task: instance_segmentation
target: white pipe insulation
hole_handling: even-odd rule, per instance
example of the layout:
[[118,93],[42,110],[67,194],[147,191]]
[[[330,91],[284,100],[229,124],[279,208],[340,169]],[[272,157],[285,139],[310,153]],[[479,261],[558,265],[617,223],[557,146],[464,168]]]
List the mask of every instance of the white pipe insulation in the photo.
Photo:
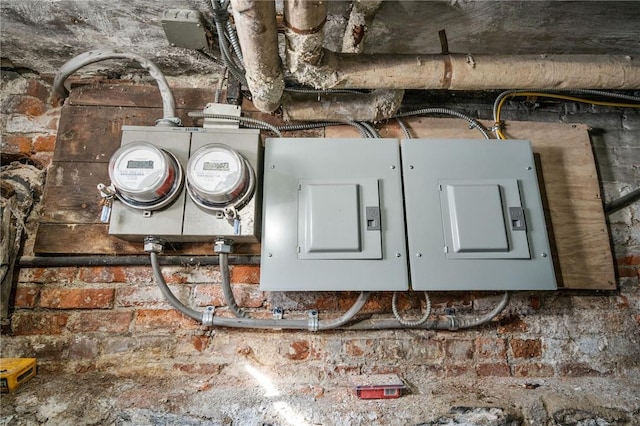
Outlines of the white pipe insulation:
[[438,89],[461,90],[522,89],[640,89],[640,60],[622,55],[500,55],[442,54],[426,55],[379,55],[343,54],[325,51],[320,62],[315,65],[296,66],[300,73],[295,77],[318,88],[401,89]]
[[[640,88],[640,59],[622,55],[541,55],[403,54],[380,54],[372,55],[330,52],[322,47],[323,29],[327,16],[327,1],[307,0],[284,0],[287,70],[297,82],[320,89],[341,88],[364,89],[432,89],[470,90],[511,89],[610,89],[619,90]],[[281,98],[284,82],[278,51],[274,1],[232,0],[240,40],[246,60],[247,77],[256,107],[265,112],[272,112],[283,102],[289,102],[290,97]],[[315,107],[316,120],[326,119]],[[293,117],[292,109],[298,106],[291,105],[288,116]],[[331,110],[332,106],[325,102],[324,109]]]
[[273,112],[280,106],[281,98],[284,88],[284,77],[278,50],[277,28],[275,2],[267,0],[231,0],[233,14],[240,45],[243,53],[247,84],[251,93],[254,105],[263,112]]

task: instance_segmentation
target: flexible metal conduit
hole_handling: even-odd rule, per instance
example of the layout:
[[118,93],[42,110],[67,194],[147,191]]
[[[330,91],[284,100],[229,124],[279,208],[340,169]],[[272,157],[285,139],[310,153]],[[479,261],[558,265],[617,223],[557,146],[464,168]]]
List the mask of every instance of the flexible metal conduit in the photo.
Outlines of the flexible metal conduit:
[[150,255],[151,264],[156,283],[167,300],[173,307],[189,317],[199,322],[203,323],[203,313],[190,308],[181,303],[172,292],[166,283],[162,274],[158,260],[158,256],[156,252],[151,252]]
[[260,129],[266,129],[271,131],[277,135],[278,137],[282,137],[282,133],[278,129],[277,127],[268,123],[263,121],[242,116],[236,116],[221,114],[208,113],[204,113],[200,111],[193,111],[188,113],[188,117],[201,118],[207,118],[222,119],[238,121],[240,123],[252,125],[256,126]]
[[[417,326],[411,328],[439,330],[454,330],[471,328],[483,325],[491,321],[504,310],[509,303],[511,295],[511,292],[505,292],[502,298],[496,307],[486,315],[468,318],[459,318],[456,316],[450,316],[445,320],[435,320],[427,321]],[[403,328],[402,324],[397,319],[367,319],[347,327],[351,330],[369,330],[374,329],[378,330]]]
[[[567,89],[563,90],[554,88],[549,89],[541,89],[536,91],[556,94],[567,94],[592,95],[600,97],[606,97],[622,99],[640,103],[640,97],[636,96],[612,92],[587,89]],[[522,89],[520,90],[510,90],[503,92],[495,99],[493,107],[493,116],[495,121],[497,114],[498,106],[504,97],[518,94],[523,92],[527,92],[531,91]]]
[[172,126],[179,125],[180,121],[176,116],[175,109],[175,101],[170,88],[161,70],[151,61],[139,55],[129,52],[125,52],[115,49],[102,49],[100,50],[94,50],[83,53],[73,58],[62,65],[54,80],[53,87],[53,92],[63,99],[69,97],[69,92],[64,85],[66,79],[79,69],[87,65],[105,60],[118,59],[134,60],[143,68],[148,71],[149,75],[154,78],[160,91],[163,105],[163,118],[156,123],[162,125]]
[[[229,318],[215,317],[209,307],[202,312],[197,311],[186,306],[176,298],[166,283],[161,271],[157,253],[151,251],[150,256],[153,272],[158,286],[171,305],[180,312],[204,325],[237,328],[254,329],[269,329],[326,330],[340,328],[350,330],[363,330],[408,328],[396,320],[389,319],[381,320],[369,319],[347,326],[345,325],[352,320],[363,307],[370,296],[370,292],[361,292],[353,306],[337,319],[329,320],[303,320],[275,319],[271,320],[251,318]],[[446,320],[427,321],[419,325],[410,327],[414,328],[444,330],[452,330],[475,327],[489,322],[505,309],[510,299],[510,293],[506,292],[498,305],[489,313],[481,317],[463,318],[450,317]]]
[[[225,29],[228,23],[228,11],[216,0],[211,0],[214,22],[218,36],[218,41],[221,55],[224,65],[228,68],[230,73],[241,83],[246,84],[246,79],[243,71],[238,67],[234,61],[225,35],[226,33]],[[238,45],[238,52],[240,51],[240,47]],[[230,35],[230,40],[234,41]],[[235,43],[237,44],[237,39],[235,39]],[[233,47],[235,53],[235,46],[231,46]],[[237,57],[241,61],[240,56]]]
[[313,331],[333,329],[344,325],[354,318],[366,303],[369,297],[370,293],[366,292],[361,292],[354,305],[339,318],[331,320],[276,320],[278,319],[270,320],[251,318],[225,318],[213,316],[210,309],[200,312],[186,306],[176,298],[166,283],[162,274],[156,252],[150,252],[151,264],[156,282],[161,291],[168,301],[173,307],[187,316],[205,325],[239,328],[276,329],[309,329]]
[[[95,255],[91,256],[22,256],[19,260],[19,266],[27,268],[36,267],[72,267],[95,266],[146,266],[150,265],[150,257],[146,255],[106,256]],[[169,255],[158,258],[161,265],[181,266],[192,265],[219,265],[219,258],[216,256],[197,256],[175,255]],[[228,263],[234,265],[260,265],[261,260],[260,255],[230,255],[228,258]]]
[[397,118],[413,116],[430,115],[435,114],[444,115],[448,115],[462,119],[468,122],[470,129],[476,128],[482,134],[485,139],[491,139],[489,134],[482,124],[473,118],[457,111],[446,108],[435,107],[433,108],[427,108],[396,114],[390,118]]
[[223,293],[225,300],[226,304],[235,317],[244,318],[248,315],[237,305],[235,298],[232,291],[228,261],[228,253],[219,253],[219,261]]

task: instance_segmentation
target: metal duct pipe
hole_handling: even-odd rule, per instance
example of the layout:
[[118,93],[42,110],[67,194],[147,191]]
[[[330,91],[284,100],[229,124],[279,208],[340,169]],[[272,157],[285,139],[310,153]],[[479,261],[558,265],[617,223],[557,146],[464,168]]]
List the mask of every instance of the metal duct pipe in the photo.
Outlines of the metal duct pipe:
[[293,67],[298,70],[295,76],[301,83],[310,84],[317,88],[402,89],[438,89],[461,90],[580,88],[587,89],[640,89],[640,62],[624,55],[515,55],[507,56],[450,54],[446,55],[408,55],[382,54],[378,55],[344,54],[324,51],[320,62],[316,64],[299,64]]
[[[330,93],[313,95],[307,94],[290,94],[283,97],[283,113],[285,120],[308,121],[354,120],[359,121],[382,120],[392,115],[399,109],[404,94],[404,90],[377,90],[369,94],[344,94]],[[328,2],[324,1],[306,0],[284,0],[285,33],[287,41],[286,52],[288,71],[302,83],[317,87],[316,81],[317,77],[324,78],[322,72],[318,74],[314,71],[320,71],[322,67],[316,67],[323,59],[324,54],[332,54],[323,49],[323,32],[327,17]]]
[[308,0],[284,0],[284,14],[286,27],[298,34],[309,34],[321,32],[327,19],[328,5],[326,1]]
[[[295,0],[285,0],[285,17],[288,27],[286,32],[287,44],[287,65],[289,70],[299,82],[319,89],[338,88],[381,89],[439,89],[462,90],[576,88],[607,89],[640,89],[640,61],[621,55],[516,55],[506,56],[459,54],[406,55],[388,54],[368,55],[332,52],[322,49],[322,31],[326,17],[326,2]],[[371,1],[371,15],[380,6],[377,1]]]
[[296,74],[298,71],[297,67],[307,65],[316,65],[320,60],[323,53],[323,30],[326,22],[328,6],[326,1],[304,0],[284,0],[284,22],[286,27],[285,34],[287,40],[286,57],[287,65],[291,73]]
[[397,112],[401,105],[405,90],[392,90],[378,89],[368,93],[288,93],[284,95],[282,104],[283,118],[288,121],[376,121],[388,118]]
[[[337,88],[380,89],[438,89],[461,90],[581,88],[586,89],[640,89],[640,61],[621,55],[498,55],[434,54],[429,55],[403,54],[388,54],[368,55],[330,52],[322,48],[323,28],[326,21],[327,1],[284,0],[287,48],[286,54],[288,70],[298,82],[320,89]],[[274,1],[246,0],[232,0],[234,15],[245,57],[248,82],[256,107],[265,112],[272,112],[279,106],[284,85],[278,53]],[[294,103],[285,107],[290,118],[296,117],[295,108],[313,111],[313,118],[319,120],[346,119],[335,115],[335,107],[330,101],[312,107],[308,101],[287,97],[284,101]],[[348,108],[348,101],[340,99],[341,109]],[[308,116],[311,112],[301,112],[300,117]],[[362,103],[356,99],[355,104]]]
[[284,87],[284,78],[278,51],[276,12],[274,1],[254,0],[231,0],[234,18],[240,44],[243,53],[248,87],[252,95],[254,105],[263,112],[274,112],[279,106]]

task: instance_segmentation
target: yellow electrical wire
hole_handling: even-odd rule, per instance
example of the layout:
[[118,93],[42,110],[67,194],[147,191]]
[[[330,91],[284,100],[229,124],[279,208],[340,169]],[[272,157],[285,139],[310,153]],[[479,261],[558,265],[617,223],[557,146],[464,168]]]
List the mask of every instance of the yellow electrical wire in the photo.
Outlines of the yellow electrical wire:
[[608,106],[630,108],[640,108],[640,104],[634,104],[613,102],[599,101],[581,98],[565,95],[540,92],[518,92],[510,94],[503,97],[497,105],[495,118],[496,132],[499,139],[506,139],[506,137],[499,126],[501,122],[500,118],[501,110],[507,99],[515,97],[524,97],[529,96],[544,97],[564,100],[601,106]]

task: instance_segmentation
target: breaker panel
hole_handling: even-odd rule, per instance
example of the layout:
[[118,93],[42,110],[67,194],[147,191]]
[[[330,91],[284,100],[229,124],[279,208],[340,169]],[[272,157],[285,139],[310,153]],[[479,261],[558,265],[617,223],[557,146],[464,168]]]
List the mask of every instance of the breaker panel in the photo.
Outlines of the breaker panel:
[[264,205],[264,220],[261,267],[261,289],[284,291],[408,290],[408,279],[402,194],[401,169],[398,141],[394,139],[311,139],[267,138],[265,150]]
[[531,143],[527,141],[431,140],[355,139],[280,139],[267,139],[265,151],[264,222],[261,269],[261,290],[308,291],[407,290],[410,285],[413,290],[551,290],[557,288]]
[[110,214],[109,233],[126,240],[141,241],[147,236],[154,236],[169,242],[183,242],[212,241],[216,237],[231,238],[237,242],[258,242],[260,230],[261,186],[259,182],[262,167],[261,148],[258,130],[242,129],[172,128],[139,126],[123,126],[121,146],[111,158],[109,165],[110,186],[101,188],[102,192],[115,197]]
[[557,288],[533,153],[529,141],[516,140],[502,141],[411,139],[401,141],[408,242],[412,289],[417,290],[552,290]]

